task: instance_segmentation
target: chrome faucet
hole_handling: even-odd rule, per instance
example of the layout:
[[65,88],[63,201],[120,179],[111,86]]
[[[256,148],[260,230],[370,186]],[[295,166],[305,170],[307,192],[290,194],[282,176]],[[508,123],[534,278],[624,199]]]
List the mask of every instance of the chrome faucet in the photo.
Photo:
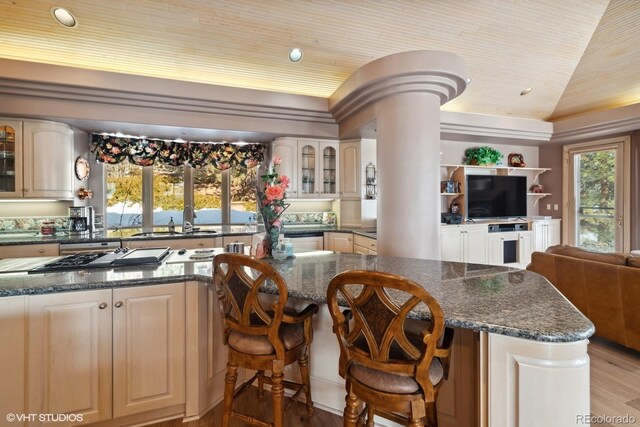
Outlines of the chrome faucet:
[[[192,224],[195,218],[197,217],[194,210],[192,206],[188,205],[186,205],[183,210],[183,214],[182,231],[184,233],[189,233],[193,232],[193,224]],[[187,210],[191,211],[190,212],[189,220],[187,220]]]

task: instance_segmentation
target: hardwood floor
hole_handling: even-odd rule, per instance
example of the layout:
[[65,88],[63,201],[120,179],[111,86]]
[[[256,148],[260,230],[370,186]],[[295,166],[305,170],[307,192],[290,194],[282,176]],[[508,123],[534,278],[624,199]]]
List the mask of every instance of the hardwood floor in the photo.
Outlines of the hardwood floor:
[[[640,353],[595,337],[592,339],[588,349],[591,360],[591,412],[593,416],[625,417],[635,417],[635,422],[592,423],[600,427],[625,426],[640,426]],[[289,427],[342,427],[342,417],[317,409],[313,417],[307,417],[304,405],[297,404],[288,410],[285,417],[285,425]],[[256,399],[255,390],[250,389],[239,398],[238,403],[239,409],[260,419],[271,420],[271,404],[269,395],[265,392],[265,398],[261,400]],[[216,427],[221,424],[222,408],[220,403],[200,420],[184,424],[179,419],[152,425],[154,427]],[[232,420],[230,427],[243,427],[247,425],[237,420]]]

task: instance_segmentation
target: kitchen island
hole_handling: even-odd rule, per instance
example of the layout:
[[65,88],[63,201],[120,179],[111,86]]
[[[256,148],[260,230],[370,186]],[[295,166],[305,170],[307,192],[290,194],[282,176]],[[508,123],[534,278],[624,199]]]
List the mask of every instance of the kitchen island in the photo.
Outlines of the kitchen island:
[[[541,276],[534,273],[504,267],[389,257],[319,252],[300,254],[283,262],[270,261],[287,282],[291,304],[304,305],[309,301],[325,303],[327,284],[336,273],[354,269],[377,270],[403,275],[423,285],[442,305],[446,325],[457,329],[459,351],[454,356],[453,379],[449,379],[450,401],[440,405],[441,426],[520,426],[531,425],[562,426],[575,425],[578,414],[589,414],[589,360],[587,354],[587,340],[594,332],[594,326]],[[29,275],[22,274],[0,274],[0,307],[11,299],[13,312],[19,315],[20,307],[27,312],[31,307],[30,299],[78,291],[101,292],[119,292],[128,288],[153,289],[184,284],[186,312],[186,381],[182,415],[193,419],[221,397],[225,350],[222,346],[215,294],[211,289],[211,261],[202,262],[166,263],[159,266],[133,267]],[[311,369],[314,399],[318,407],[341,413],[344,403],[344,385],[337,372],[338,349],[327,310],[324,305],[314,324],[314,340],[311,352]],[[464,406],[461,397],[467,391],[479,404],[479,408]],[[421,320],[429,319],[428,312],[415,310],[412,317]],[[262,290],[267,294],[277,292],[268,282]],[[201,377],[207,373],[209,382],[203,385]],[[211,399],[202,398],[208,387]],[[463,363],[470,360],[475,362],[471,368]],[[28,354],[33,350],[27,347],[24,352]],[[114,304],[121,300],[113,297]],[[114,338],[116,325],[114,313]]]

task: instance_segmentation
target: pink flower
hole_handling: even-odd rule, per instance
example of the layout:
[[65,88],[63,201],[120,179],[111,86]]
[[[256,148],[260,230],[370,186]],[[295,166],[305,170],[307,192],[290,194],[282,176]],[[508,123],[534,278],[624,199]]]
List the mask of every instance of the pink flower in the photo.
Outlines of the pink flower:
[[284,211],[284,208],[282,206],[276,205],[274,208],[275,212],[279,214],[280,213]]
[[275,156],[273,159],[273,164],[276,165],[280,165],[282,161],[282,157],[280,156]]
[[285,175],[281,175],[279,178],[279,181],[280,185],[283,189],[287,189],[288,188],[290,183],[290,179],[289,177]]
[[281,186],[277,185],[275,186],[267,186],[264,193],[267,199],[271,201],[275,200],[279,200],[283,198],[284,194],[284,190]]
[[282,220],[278,219],[273,222],[272,226],[277,227],[279,228],[281,225],[281,221]]

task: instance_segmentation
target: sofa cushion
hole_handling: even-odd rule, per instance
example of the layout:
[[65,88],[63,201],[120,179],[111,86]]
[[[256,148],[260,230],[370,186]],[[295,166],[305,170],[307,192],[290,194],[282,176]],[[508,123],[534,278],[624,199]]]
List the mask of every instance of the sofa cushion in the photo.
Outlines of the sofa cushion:
[[629,257],[627,260],[627,265],[631,267],[640,268],[640,257]]
[[602,253],[590,251],[583,249],[567,245],[556,245],[548,248],[545,252],[559,255],[604,263],[623,266],[627,265],[627,255],[620,253]]

